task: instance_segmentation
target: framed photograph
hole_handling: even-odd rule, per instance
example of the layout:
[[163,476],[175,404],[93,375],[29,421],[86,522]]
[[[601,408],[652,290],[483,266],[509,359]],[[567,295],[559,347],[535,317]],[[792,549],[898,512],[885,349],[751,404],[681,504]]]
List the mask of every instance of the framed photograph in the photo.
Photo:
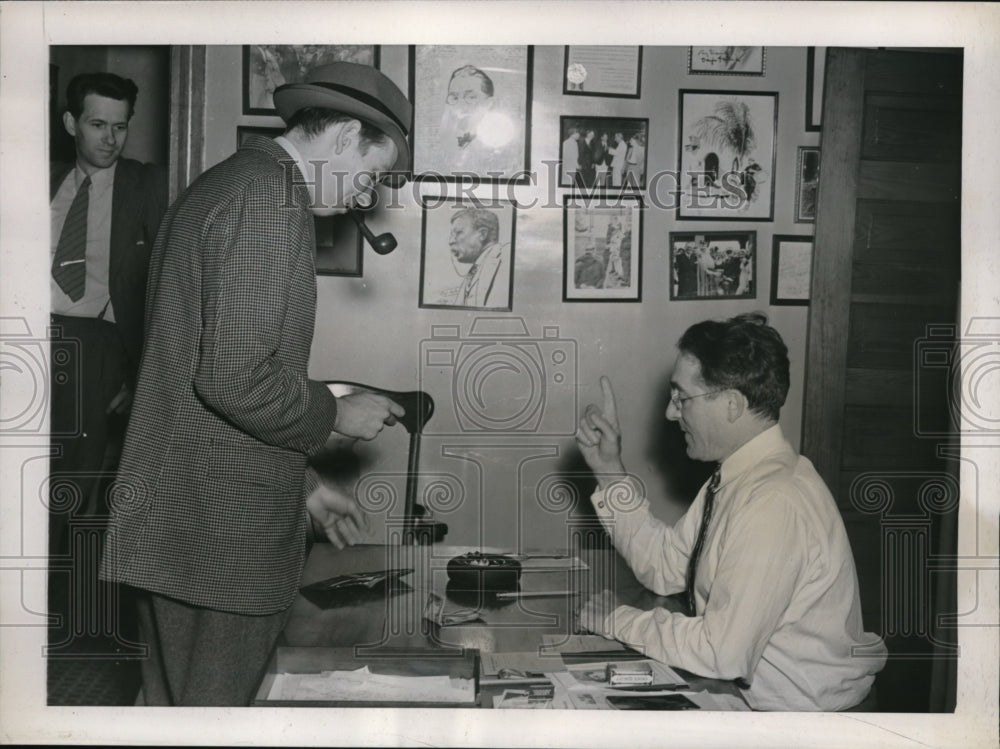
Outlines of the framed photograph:
[[[324,217],[314,216],[316,243],[316,271],[318,275],[354,276],[359,277],[363,275],[363,240],[353,220],[346,214]],[[237,126],[237,148],[241,147],[249,136],[257,135],[272,138],[282,134],[285,128],[279,127]]]
[[826,53],[826,47],[807,47],[806,74],[806,112],[805,131],[810,132],[819,131],[821,127],[821,121]]
[[419,307],[424,308],[448,308],[480,310],[507,311],[512,310],[514,247],[516,212],[514,203],[508,200],[491,200],[423,196],[422,200],[423,214]]
[[247,138],[251,136],[260,136],[270,138],[274,138],[283,134],[285,128],[281,127],[242,126],[241,126],[237,126],[237,149],[243,146]]
[[414,176],[424,179],[462,182],[527,183],[529,165],[532,46],[417,45],[410,47],[410,99],[415,107],[411,137]]
[[820,162],[820,151],[818,147],[805,147],[799,146],[798,151],[796,179],[795,223],[814,223],[816,219],[817,199]]
[[316,275],[363,277],[363,239],[354,221],[346,214],[321,217],[314,216],[316,241]]
[[766,47],[746,46],[691,46],[688,52],[688,74],[704,74],[765,76]]
[[568,95],[625,98],[640,98],[641,89],[642,46],[581,45],[565,47],[563,94]]
[[810,297],[811,265],[813,250],[813,237],[806,235],[774,235],[773,240],[771,296],[769,302],[773,305],[808,305]]
[[562,116],[560,120],[560,149],[559,186],[603,190],[643,190],[646,186],[648,119],[603,117]]
[[673,232],[669,234],[671,279],[670,300],[739,299],[751,299],[756,297],[756,232]]
[[754,92],[695,90],[680,90],[679,95],[679,201],[677,207],[677,219],[697,219],[759,221],[773,221],[774,187],[778,94],[774,92]]
[[343,61],[353,62],[379,67],[379,47],[375,45],[244,45],[243,50],[243,113],[249,115],[276,115],[272,99],[273,91],[282,84],[301,82],[310,70],[332,62]]
[[582,196],[565,196],[563,206],[564,282],[563,287],[563,302],[584,301],[641,302],[642,206],[638,196],[624,196],[607,199],[595,199]]

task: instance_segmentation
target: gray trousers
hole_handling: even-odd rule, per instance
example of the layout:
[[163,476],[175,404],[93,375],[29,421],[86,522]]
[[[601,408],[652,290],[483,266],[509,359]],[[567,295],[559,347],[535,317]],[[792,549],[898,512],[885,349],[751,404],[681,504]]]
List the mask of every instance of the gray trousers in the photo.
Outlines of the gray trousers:
[[288,610],[265,616],[240,615],[194,606],[147,591],[137,590],[137,614],[140,642],[148,646],[148,655],[141,663],[143,687],[137,704],[151,706],[246,706],[250,704],[263,677],[277,639],[285,624]]

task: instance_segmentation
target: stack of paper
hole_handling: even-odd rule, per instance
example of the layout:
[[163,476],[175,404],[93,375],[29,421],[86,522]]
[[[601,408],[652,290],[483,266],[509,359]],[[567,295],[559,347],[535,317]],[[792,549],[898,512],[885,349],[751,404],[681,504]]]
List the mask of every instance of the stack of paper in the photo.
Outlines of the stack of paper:
[[276,674],[268,699],[278,701],[385,702],[463,703],[473,704],[476,699],[473,679],[452,678],[446,675],[432,676],[402,676],[374,674],[366,667],[352,671],[328,671],[304,674]]

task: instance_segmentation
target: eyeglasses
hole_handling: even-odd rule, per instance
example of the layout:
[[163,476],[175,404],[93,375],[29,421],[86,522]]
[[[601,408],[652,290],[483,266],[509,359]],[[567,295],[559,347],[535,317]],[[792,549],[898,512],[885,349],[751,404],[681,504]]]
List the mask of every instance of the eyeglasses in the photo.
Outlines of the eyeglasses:
[[679,410],[681,410],[684,404],[688,401],[694,399],[716,394],[723,392],[723,390],[716,390],[689,396],[682,397],[675,391],[671,391],[670,404]]

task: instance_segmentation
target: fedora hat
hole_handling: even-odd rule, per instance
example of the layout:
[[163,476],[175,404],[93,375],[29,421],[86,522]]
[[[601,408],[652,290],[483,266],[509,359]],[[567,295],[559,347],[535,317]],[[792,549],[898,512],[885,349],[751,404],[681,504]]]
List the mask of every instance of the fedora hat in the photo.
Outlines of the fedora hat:
[[334,62],[315,68],[308,73],[304,81],[280,86],[274,91],[273,100],[278,113],[286,123],[299,108],[320,107],[332,109],[358,118],[377,128],[391,138],[398,150],[398,158],[391,171],[409,173],[410,151],[407,139],[412,121],[412,106],[397,86],[384,74],[370,66],[347,62]]

